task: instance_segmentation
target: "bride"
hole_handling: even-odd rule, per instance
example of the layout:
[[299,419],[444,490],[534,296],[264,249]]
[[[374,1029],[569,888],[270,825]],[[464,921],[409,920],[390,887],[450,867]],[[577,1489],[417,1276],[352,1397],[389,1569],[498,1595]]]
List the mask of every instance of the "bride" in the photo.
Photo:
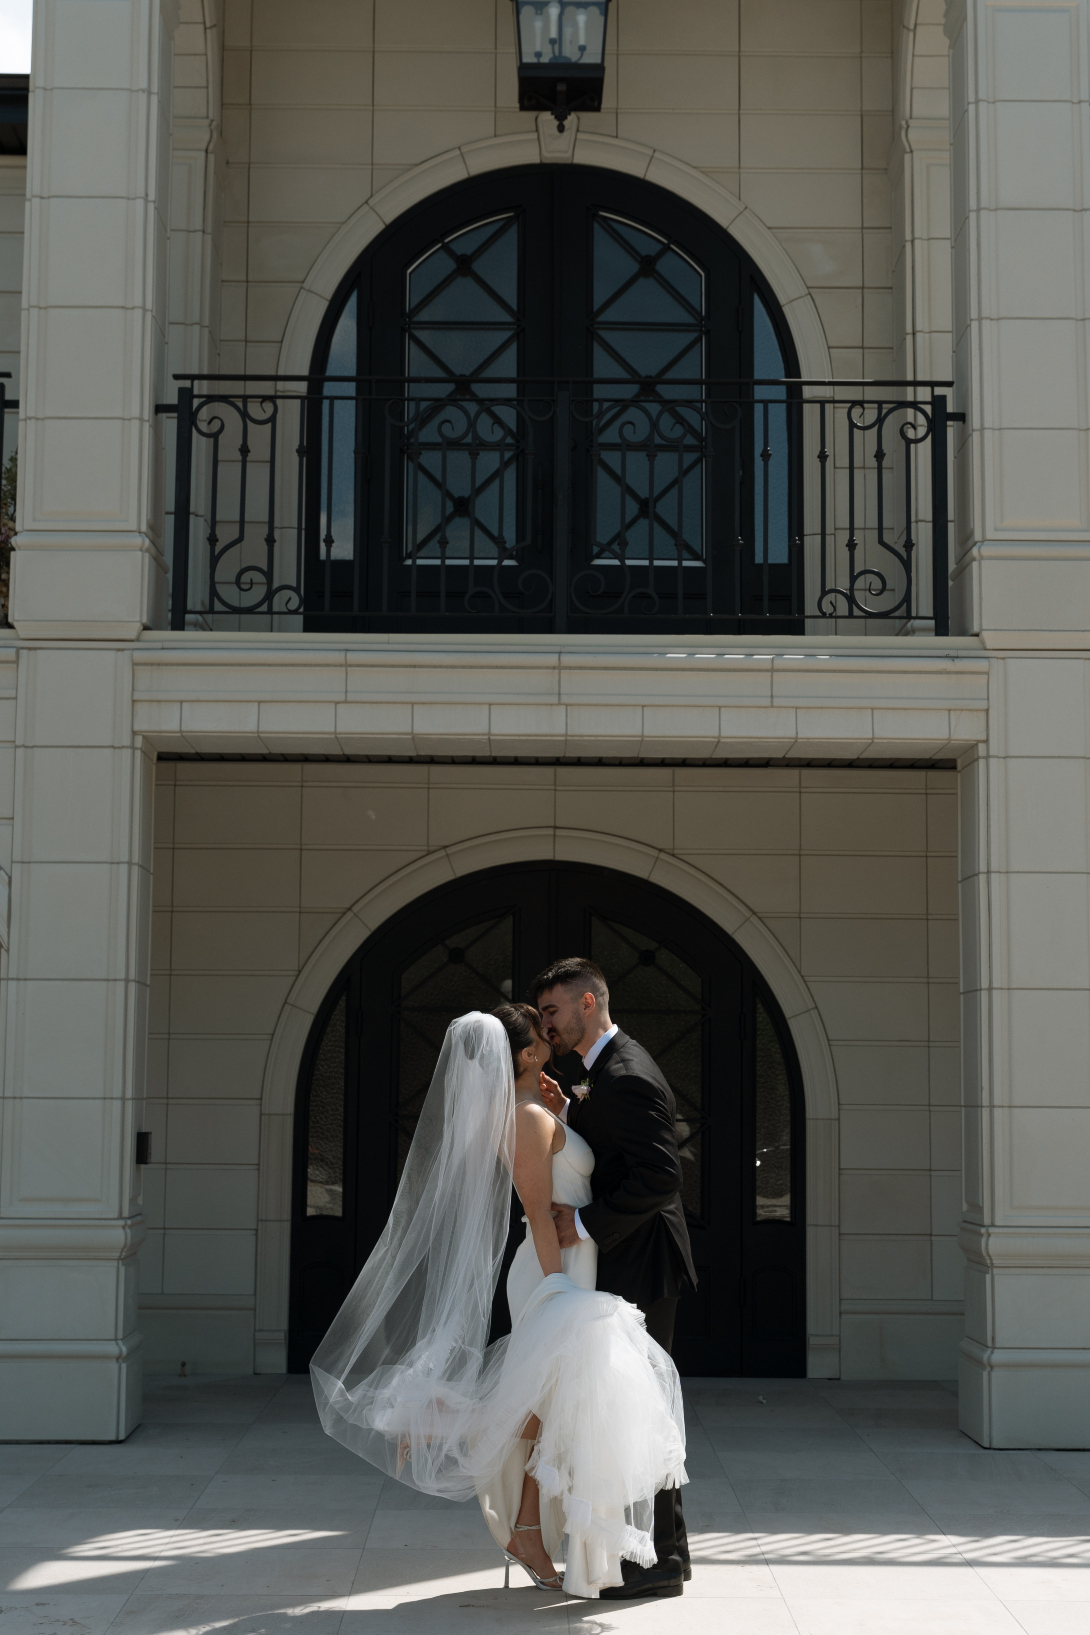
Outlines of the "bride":
[[[310,1365],[319,1414],[327,1432],[393,1477],[429,1494],[462,1500],[477,1496],[490,1529],[509,1561],[523,1565],[537,1585],[589,1597],[622,1582],[621,1559],[651,1566],[654,1494],[685,1482],[683,1413],[677,1373],[669,1356],[647,1335],[640,1311],[617,1296],[594,1291],[597,1251],[591,1240],[561,1251],[551,1210],[553,1203],[588,1204],[593,1159],[587,1143],[548,1112],[540,1095],[551,1053],[532,1007],[513,1004],[457,1018],[448,1029],[387,1226]],[[528,1232],[514,1258],[506,1284],[513,1332],[487,1346],[491,1309],[507,1234],[512,1180],[525,1210]],[[566,1532],[569,1543],[562,1582],[551,1561]]]

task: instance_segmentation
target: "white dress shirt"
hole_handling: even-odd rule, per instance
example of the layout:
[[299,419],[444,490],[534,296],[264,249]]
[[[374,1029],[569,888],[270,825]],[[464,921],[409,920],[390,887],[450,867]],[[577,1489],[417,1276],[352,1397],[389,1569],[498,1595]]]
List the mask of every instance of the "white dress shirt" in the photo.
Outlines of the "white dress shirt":
[[[618,1024],[613,1024],[591,1047],[583,1057],[584,1069],[588,1073],[607,1043],[611,1040],[618,1031]],[[581,1240],[588,1240],[590,1235],[582,1224],[578,1208],[574,1214],[574,1222],[577,1234]],[[563,1121],[567,1124],[567,1103],[561,1114]]]

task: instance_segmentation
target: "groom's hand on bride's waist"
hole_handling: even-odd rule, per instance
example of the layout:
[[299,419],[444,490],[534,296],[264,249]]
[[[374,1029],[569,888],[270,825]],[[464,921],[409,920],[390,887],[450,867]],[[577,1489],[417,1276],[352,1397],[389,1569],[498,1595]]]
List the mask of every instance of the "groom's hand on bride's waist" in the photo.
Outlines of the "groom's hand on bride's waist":
[[575,1222],[576,1208],[564,1204],[554,1203],[552,1207],[552,1213],[556,1228],[560,1249],[575,1247],[581,1240]]

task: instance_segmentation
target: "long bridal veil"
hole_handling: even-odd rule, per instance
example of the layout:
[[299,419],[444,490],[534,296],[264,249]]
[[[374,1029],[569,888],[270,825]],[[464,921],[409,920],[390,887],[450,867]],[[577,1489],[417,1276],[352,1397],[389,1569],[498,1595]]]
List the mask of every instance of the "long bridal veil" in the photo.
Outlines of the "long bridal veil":
[[537,1415],[542,1426],[528,1466],[570,1537],[565,1586],[593,1596],[604,1583],[619,1583],[622,1556],[649,1566],[655,1558],[651,1534],[654,1492],[684,1483],[684,1421],[678,1377],[670,1357],[648,1336],[638,1309],[610,1294],[578,1288],[563,1272],[545,1277],[517,1317],[512,1334],[487,1346],[491,1307],[508,1230],[515,1125],[513,1071],[507,1035],[499,1019],[474,1012],[453,1021],[446,1035],[387,1226],[310,1365],[315,1395],[326,1432],[389,1474],[427,1493],[464,1501],[498,1483],[519,1448],[528,1416]]
[[514,1082],[508,1037],[498,1019],[474,1011],[453,1021],[446,1034],[387,1225],[312,1361],[311,1370],[320,1417],[327,1432],[381,1469],[428,1493],[464,1499],[476,1493],[469,1459],[479,1408],[500,1358],[485,1358],[492,1302],[509,1225],[514,1131]]

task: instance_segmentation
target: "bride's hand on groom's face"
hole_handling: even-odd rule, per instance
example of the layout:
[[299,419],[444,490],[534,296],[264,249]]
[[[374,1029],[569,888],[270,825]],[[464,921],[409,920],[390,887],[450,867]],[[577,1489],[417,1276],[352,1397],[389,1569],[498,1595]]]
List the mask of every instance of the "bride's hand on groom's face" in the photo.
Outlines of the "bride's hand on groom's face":
[[556,1116],[560,1117],[567,1100],[560,1086],[557,1082],[542,1071],[540,1075],[539,1088],[542,1100],[547,1108]]

